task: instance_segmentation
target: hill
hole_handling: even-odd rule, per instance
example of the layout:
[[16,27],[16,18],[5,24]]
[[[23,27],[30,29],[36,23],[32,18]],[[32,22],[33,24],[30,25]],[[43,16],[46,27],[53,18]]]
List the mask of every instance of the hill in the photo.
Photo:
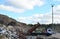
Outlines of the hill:
[[9,25],[20,26],[25,26],[27,24],[20,22],[16,21],[16,20],[5,15],[0,14],[0,24]]

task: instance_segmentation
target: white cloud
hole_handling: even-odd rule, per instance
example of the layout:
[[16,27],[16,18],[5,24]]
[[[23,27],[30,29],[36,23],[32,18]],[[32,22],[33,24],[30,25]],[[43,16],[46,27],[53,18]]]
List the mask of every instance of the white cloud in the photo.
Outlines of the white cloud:
[[16,13],[22,13],[26,10],[32,9],[36,6],[40,6],[39,7],[43,5],[44,3],[44,1],[38,0],[4,0],[6,1],[4,5],[2,4],[0,4],[0,9],[5,10]]
[[44,2],[43,0],[7,0],[6,1],[10,3],[8,4],[10,4],[17,7],[25,9],[33,9],[35,5],[36,6],[41,6],[45,3]]
[[54,12],[55,14],[59,14],[60,16],[60,5],[58,5],[54,7]]
[[[47,24],[48,22],[48,25],[51,20],[51,17],[50,16],[46,17],[48,15],[44,14],[35,14],[29,17],[20,17],[18,18],[20,22],[23,22],[29,24],[30,23],[34,24],[38,22],[40,22],[41,24],[45,24],[43,23]],[[48,17],[50,17],[49,19],[48,21]]]
[[[32,24],[39,22],[42,24],[47,24],[52,23],[52,13],[47,13],[45,14],[35,14],[31,16],[27,17],[19,17],[19,21],[21,21],[25,23],[34,23]],[[59,12],[60,8],[60,5],[58,5],[54,7],[54,16],[53,20],[54,18],[54,23],[60,23],[60,10]]]
[[24,11],[24,9],[20,9],[12,7],[12,6],[0,5],[0,9],[3,10],[5,10],[13,12],[20,13]]
[[[33,24],[39,22],[42,24],[47,24],[52,23],[52,18],[51,14],[43,14],[41,17],[41,13],[40,15],[39,13],[37,17],[36,14],[30,17],[19,17],[19,21],[21,22],[28,23],[26,24],[31,23]],[[54,23],[60,23],[60,15],[54,15]]]

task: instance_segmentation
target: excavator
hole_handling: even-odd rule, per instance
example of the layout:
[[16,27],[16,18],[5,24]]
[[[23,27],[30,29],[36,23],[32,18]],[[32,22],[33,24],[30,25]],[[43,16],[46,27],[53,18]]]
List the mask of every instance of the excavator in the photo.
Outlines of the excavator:
[[49,36],[53,34],[53,32],[51,28],[47,28],[46,31],[46,32],[37,33],[33,32],[35,33],[32,32],[36,30],[36,28],[37,28],[43,25],[40,25],[40,23],[37,23],[37,24],[31,27],[27,32],[28,34],[36,36],[34,35],[44,35]]

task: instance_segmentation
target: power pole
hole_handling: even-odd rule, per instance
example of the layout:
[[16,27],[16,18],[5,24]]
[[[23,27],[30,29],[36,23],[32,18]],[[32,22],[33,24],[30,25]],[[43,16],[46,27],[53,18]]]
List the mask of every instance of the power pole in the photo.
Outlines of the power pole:
[[53,20],[54,22],[53,15],[53,9],[54,5],[52,5],[52,27],[53,25]]
[[55,29],[54,24],[54,14],[53,9],[54,5],[52,5],[52,29]]

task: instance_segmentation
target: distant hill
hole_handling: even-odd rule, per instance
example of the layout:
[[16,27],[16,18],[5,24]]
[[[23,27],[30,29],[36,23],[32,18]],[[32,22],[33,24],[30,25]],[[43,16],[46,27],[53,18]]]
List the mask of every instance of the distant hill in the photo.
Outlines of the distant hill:
[[25,26],[27,24],[20,22],[16,21],[16,20],[5,15],[0,14],[0,24],[8,25],[12,25],[17,26],[15,25],[20,26]]

